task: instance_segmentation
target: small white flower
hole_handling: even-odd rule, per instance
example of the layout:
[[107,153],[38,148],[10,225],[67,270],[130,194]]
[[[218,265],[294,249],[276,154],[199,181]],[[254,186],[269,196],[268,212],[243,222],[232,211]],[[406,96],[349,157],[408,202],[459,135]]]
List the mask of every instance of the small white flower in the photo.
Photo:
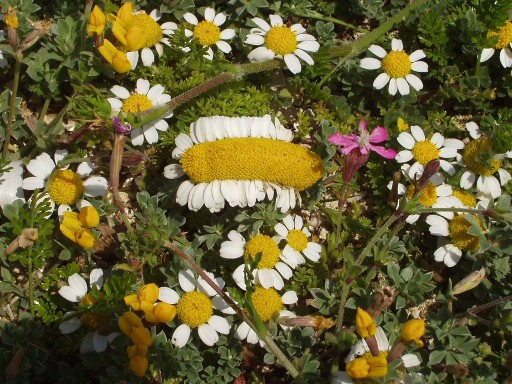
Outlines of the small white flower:
[[480,62],[484,62],[490,59],[493,55],[496,49],[500,49],[500,61],[503,67],[506,68],[512,67],[512,22],[507,21],[504,25],[498,28],[498,31],[492,31],[488,33],[488,37],[498,36],[498,42],[491,48],[484,48],[481,53],[480,58]]
[[299,24],[295,24],[290,27],[283,23],[282,18],[278,15],[270,15],[270,24],[258,17],[251,19],[258,27],[252,28],[246,38],[245,43],[250,45],[259,46],[250,52],[248,56],[249,60],[255,62],[264,61],[274,59],[274,57],[283,58],[288,69],[295,74],[300,73],[302,68],[299,58],[303,60],[310,65],[314,64],[313,58],[306,52],[318,52],[319,45],[314,36],[305,33],[306,29]]
[[[212,346],[219,341],[219,333],[224,334],[228,334],[230,330],[230,323],[223,317],[213,314],[215,309],[227,314],[233,314],[234,312],[225,302],[206,281],[200,277],[196,279],[191,270],[184,270],[179,272],[178,277],[180,286],[185,293],[180,297],[178,293],[172,289],[168,288],[164,290],[166,297],[158,297],[162,300],[170,304],[176,304],[178,317],[182,323],[175,330],[172,336],[172,343],[178,347],[183,347],[189,339],[192,329],[197,328],[198,334],[203,343],[209,346]],[[212,273],[206,273],[222,289],[225,283],[222,278],[215,278]]]
[[[80,303],[88,305],[92,304],[92,299],[88,294],[87,282],[78,274],[76,273],[68,277],[68,285],[62,286],[59,290],[59,294],[65,299],[74,303]],[[108,343],[112,341],[119,333],[112,333],[106,336],[101,334],[96,330],[92,330],[86,335],[82,341],[80,349],[80,353],[93,352],[103,352],[106,350]],[[75,312],[67,312],[64,316],[65,320],[59,324],[59,328],[62,334],[66,334],[73,333],[83,325],[90,327],[96,326],[95,321],[90,321],[96,314],[86,314],[81,317],[75,316]],[[99,291],[103,284],[103,272],[100,268],[91,270],[89,281],[89,285],[92,289],[94,285]]]
[[[226,20],[226,16],[222,13],[216,14],[213,8],[208,7],[205,9],[204,16],[205,20],[199,22],[196,16],[191,13],[185,13],[183,16],[186,21],[194,26],[194,30],[185,29],[185,36],[197,39],[202,46],[207,48],[207,53],[203,56],[209,60],[213,60],[213,51],[211,47],[212,45],[216,45],[222,52],[227,53],[231,52],[231,46],[224,40],[231,40],[235,35],[235,29],[225,29],[221,31],[220,27]],[[186,49],[187,51],[191,49]]]
[[25,201],[22,187],[23,177],[22,179],[23,171],[22,163],[20,160],[9,162],[6,168],[12,168],[8,171],[4,172],[0,172],[0,206],[2,209],[7,205],[12,204],[14,201],[19,200]]
[[[116,85],[111,88],[111,92],[118,98],[110,98],[108,99],[115,116],[121,112],[137,114],[165,104],[171,100],[171,96],[164,93],[165,89],[162,85],[158,84],[151,87],[149,81],[144,79],[138,79],[136,85],[135,91],[131,93],[124,87]],[[131,131],[131,139],[133,145],[142,145],[145,139],[150,144],[157,143],[159,136],[158,131],[167,131],[169,127],[168,123],[163,119],[173,117],[172,111],[158,119],[146,124],[140,128],[136,128]]]
[[[253,237],[247,242],[241,234],[233,230],[228,233],[229,240],[222,243],[220,250],[220,256],[227,259],[237,259],[241,257],[254,259],[257,255],[261,253],[261,259],[257,266],[253,271],[253,283],[261,285],[265,288],[273,287],[279,290],[284,287],[284,283],[283,278],[287,279],[291,278],[293,273],[291,268],[287,264],[280,261],[282,254],[275,239],[265,235],[257,235]],[[246,288],[244,271],[246,264],[242,263],[233,273],[233,278],[238,286],[245,290]]]
[[308,229],[304,226],[303,220],[301,216],[297,215],[295,217],[288,215],[283,219],[283,223],[278,223],[274,228],[279,235],[279,240],[286,240],[286,245],[282,253],[282,260],[287,263],[290,267],[294,268],[298,265],[305,263],[304,255],[308,259],[314,262],[318,261],[320,259],[321,247],[318,243],[308,241],[308,238],[312,236]]
[[80,163],[76,172],[69,170],[68,166],[57,169],[57,164],[67,156],[68,152],[65,150],[56,150],[53,160],[47,153],[43,153],[32,160],[26,166],[28,170],[33,176],[24,179],[22,185],[23,189],[27,190],[44,189],[48,196],[54,210],[55,204],[59,205],[59,216],[64,211],[70,209],[70,205],[76,204],[78,209],[91,204],[82,198],[84,195],[90,197],[104,197],[108,188],[107,181],[104,177],[96,176],[90,176],[84,181],[81,180],[90,175],[94,167],[93,163],[86,161]]
[[410,90],[409,85],[419,92],[423,87],[423,82],[411,71],[420,72],[428,72],[428,64],[420,60],[426,57],[425,53],[421,50],[416,50],[409,56],[403,49],[403,44],[401,40],[397,39],[392,39],[391,48],[393,49],[388,54],[382,46],[375,45],[371,45],[368,50],[380,59],[364,57],[361,61],[360,66],[365,69],[373,70],[382,68],[383,72],[377,77],[373,83],[373,87],[377,89],[382,89],[385,85],[389,83],[388,91],[390,95],[395,95],[397,91],[403,95],[409,94]]
[[415,161],[408,171],[408,176],[413,179],[419,177],[423,172],[424,166],[431,160],[439,159],[441,168],[450,175],[455,174],[455,167],[445,159],[456,158],[458,150],[464,148],[464,144],[461,140],[453,139],[446,139],[440,134],[436,132],[430,139],[427,139],[422,128],[415,125],[410,128],[410,132],[403,132],[397,137],[397,141],[406,149],[399,152],[395,159],[399,163],[405,163],[415,159]]
[[[465,145],[462,156],[460,159],[461,165],[468,169],[462,175],[460,181],[460,187],[464,189],[469,189],[476,183],[476,188],[480,194],[488,197],[497,198],[501,195],[501,187],[510,181],[512,177],[510,173],[502,167],[504,159],[512,156],[512,152],[510,151],[504,154],[495,155],[489,160],[487,164],[482,164],[479,159],[484,155],[490,153],[492,138],[482,135],[480,130],[477,124],[473,122],[467,122],[466,127],[470,135],[474,139]],[[495,176],[496,172],[499,177],[499,181]]]

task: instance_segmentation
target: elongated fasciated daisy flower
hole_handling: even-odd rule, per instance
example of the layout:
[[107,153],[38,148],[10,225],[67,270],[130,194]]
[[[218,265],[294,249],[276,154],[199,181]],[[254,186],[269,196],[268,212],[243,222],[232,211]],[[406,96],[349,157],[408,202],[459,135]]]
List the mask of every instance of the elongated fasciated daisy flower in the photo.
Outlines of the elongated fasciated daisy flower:
[[189,209],[196,211],[204,206],[212,212],[216,212],[222,209],[227,201],[230,206],[250,207],[266,198],[276,199],[276,205],[283,213],[296,206],[298,192],[310,187],[323,175],[322,161],[319,156],[302,146],[290,143],[291,133],[282,126],[277,119],[274,125],[269,114],[262,117],[240,117],[232,118],[221,116],[201,118],[190,125],[190,136],[182,133],[177,136],[175,142],[177,147],[172,154],[173,158],[179,159],[181,164],[171,164],[165,167],[164,176],[173,180],[185,174],[190,178],[183,182],[178,189],[176,201],[181,205],[188,205]]
[[114,21],[112,30],[118,41],[121,42],[128,51],[126,55],[131,63],[133,70],[137,67],[139,55],[144,66],[151,66],[155,60],[155,56],[152,50],[153,47],[160,57],[163,53],[163,45],[170,46],[169,38],[178,28],[175,22],[166,22],[161,25],[156,22],[161,19],[161,13],[155,9],[148,15],[143,11],[134,11],[133,2],[127,2],[121,7],[116,15],[109,15],[109,18]]
[[314,36],[305,33],[306,29],[299,24],[295,24],[290,27],[283,23],[282,18],[278,15],[270,15],[270,24],[260,18],[256,17],[251,20],[259,27],[252,28],[246,38],[245,43],[250,45],[259,46],[250,52],[248,56],[249,60],[254,62],[269,60],[276,58],[283,58],[288,69],[295,74],[300,73],[302,67],[299,58],[303,60],[310,65],[314,65],[314,59],[306,52],[318,52],[319,45]]
[[500,61],[503,67],[506,68],[512,67],[512,21],[507,21],[503,26],[499,27],[497,31],[490,31],[486,37],[491,38],[497,36],[498,40],[493,47],[489,48],[484,48],[481,53],[480,58],[480,62],[484,62],[490,59],[498,48],[500,51]]
[[[214,314],[214,309],[220,310],[222,313],[231,314],[235,312],[229,307],[227,307],[225,301],[200,277],[196,279],[191,270],[184,270],[179,272],[178,277],[180,286],[185,293],[180,297],[178,293],[168,287],[160,297],[164,301],[170,304],[175,304],[177,309],[177,316],[181,320],[182,324],[177,327],[172,336],[172,343],[179,347],[183,347],[189,339],[192,329],[197,328],[198,334],[203,343],[209,346],[213,346],[219,339],[219,333],[224,334],[228,334],[230,330],[230,323],[223,317]],[[221,278],[214,278],[213,274],[207,273],[210,278],[215,281],[222,290],[225,281]]]
[[[107,325],[108,315],[99,313],[87,312],[80,317],[76,316],[74,312],[68,312],[63,317],[68,319],[63,321],[58,325],[61,333],[66,334],[73,333],[83,325],[92,330],[84,337],[80,347],[80,353],[93,352],[102,352],[106,350],[108,343],[112,341],[119,333],[112,333],[105,335],[101,331],[101,327]],[[59,290],[59,294],[68,301],[87,307],[95,304],[95,299],[88,292],[87,283],[80,275],[75,273],[68,278],[68,285],[62,286]],[[90,288],[101,289],[103,282],[103,272],[100,268],[91,270],[89,281]]]
[[[228,233],[229,240],[222,243],[220,250],[220,256],[227,259],[237,259],[243,256],[247,263],[256,258],[258,254],[261,254],[261,259],[253,272],[253,283],[261,285],[265,288],[273,287],[279,290],[284,287],[284,283],[283,279],[289,279],[293,275],[292,270],[287,264],[280,261],[282,254],[275,239],[268,236],[260,234],[253,237],[246,242],[245,238],[241,234],[233,230]],[[246,289],[244,272],[245,266],[244,262],[233,272],[233,278],[239,287]]]
[[[111,92],[118,98],[109,98],[108,100],[115,115],[120,112],[137,114],[151,109],[164,104],[171,100],[171,96],[164,93],[165,89],[162,85],[158,84],[151,87],[150,82],[144,79],[138,79],[136,85],[135,91],[131,93],[124,87],[116,85],[111,88]],[[131,132],[132,145],[142,145],[145,139],[150,144],[157,143],[159,136],[158,131],[167,131],[169,127],[168,123],[163,119],[172,117],[173,113],[172,111],[165,115],[160,119],[153,121],[140,128],[133,129]]]
[[399,152],[395,159],[399,163],[404,163],[415,160],[408,172],[409,177],[413,179],[423,173],[424,166],[431,160],[439,159],[441,168],[450,175],[455,174],[455,167],[449,162],[444,159],[455,158],[458,150],[463,148],[464,144],[461,140],[453,139],[446,139],[440,134],[436,132],[430,139],[427,139],[422,128],[418,126],[411,126],[410,132],[403,132],[397,137],[397,141],[406,149]]
[[[429,224],[429,230],[432,235],[441,237],[438,240],[438,248],[434,253],[435,260],[439,262],[444,262],[448,267],[452,267],[458,263],[462,256],[463,252],[468,251],[476,251],[480,249],[480,241],[478,237],[468,233],[468,231],[471,226],[470,222],[466,219],[466,215],[456,215],[453,219],[449,220],[438,215],[429,215],[426,219],[427,224]],[[482,220],[476,216],[472,217],[477,221],[481,228],[483,228]]]
[[416,50],[409,56],[403,49],[403,44],[401,40],[397,39],[392,39],[391,47],[392,49],[388,54],[382,46],[375,45],[371,45],[368,50],[380,59],[364,57],[361,61],[360,66],[365,69],[373,70],[382,68],[383,72],[377,77],[373,83],[373,87],[377,89],[382,89],[385,85],[389,83],[388,91],[390,95],[395,95],[397,91],[402,95],[406,95],[410,93],[410,85],[419,92],[423,87],[423,82],[411,71],[418,72],[428,72],[428,64],[420,60],[426,57],[425,53],[421,50]]
[[283,251],[282,259],[293,268],[305,262],[304,256],[308,259],[315,262],[320,259],[321,246],[317,243],[308,241],[308,238],[312,235],[304,225],[302,217],[298,215],[294,216],[288,215],[283,219],[283,223],[279,223],[274,227],[276,232],[279,234],[279,240],[286,240],[286,245]]
[[[284,309],[284,305],[288,305],[295,304],[298,299],[297,294],[293,291],[288,291],[281,295],[273,288],[265,288],[256,284],[252,293],[251,298],[254,308],[263,322],[266,323],[272,319],[278,317],[295,317],[294,313]],[[237,328],[235,332],[235,337],[240,340],[246,340],[253,345],[259,341],[262,345],[262,342],[254,330],[252,330],[246,322],[242,322]],[[285,329],[288,327],[280,325]]]
[[199,22],[199,21],[195,15],[191,13],[186,13],[182,16],[186,21],[194,26],[193,30],[185,29],[185,36],[197,39],[202,46],[207,48],[207,53],[203,56],[211,61],[213,58],[213,51],[211,47],[212,45],[216,45],[222,52],[227,53],[231,52],[231,46],[224,40],[231,40],[235,35],[235,29],[225,29],[221,31],[220,27],[226,20],[226,16],[222,13],[217,13],[216,15],[214,8],[207,7],[204,12],[204,16],[205,20]]
[[24,179],[22,185],[23,189],[27,190],[44,189],[50,199],[53,211],[55,204],[59,206],[59,214],[70,209],[70,205],[76,205],[79,209],[86,205],[91,205],[87,201],[83,199],[84,195],[90,197],[104,197],[107,191],[107,181],[104,177],[96,176],[91,176],[84,181],[82,179],[90,175],[94,167],[92,163],[88,161],[81,162],[76,172],[68,169],[67,166],[63,168],[57,168],[58,163],[66,157],[68,153],[66,150],[56,150],[53,160],[47,153],[43,153],[32,160],[27,165],[27,169],[33,176]]
[[[481,194],[494,198],[498,198],[501,194],[501,187],[510,181],[512,177],[509,172],[502,167],[504,160],[512,154],[510,151],[504,154],[491,154],[492,137],[482,135],[477,124],[469,121],[466,125],[468,131],[473,140],[466,144],[462,152],[461,164],[468,169],[462,174],[460,182],[460,187],[466,189],[472,188],[476,181],[476,188]],[[499,177],[499,181],[496,177],[496,173]]]

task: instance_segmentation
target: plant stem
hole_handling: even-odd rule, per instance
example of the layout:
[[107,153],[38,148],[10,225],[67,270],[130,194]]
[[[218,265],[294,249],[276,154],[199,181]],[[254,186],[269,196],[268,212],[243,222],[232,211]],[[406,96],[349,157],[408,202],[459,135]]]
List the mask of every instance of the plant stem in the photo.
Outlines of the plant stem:
[[272,352],[293,378],[296,378],[299,374],[298,370],[292,364],[267,332],[263,335],[243,310],[238,304],[221,289],[214,280],[212,280],[198,264],[188,255],[172,242],[168,241],[164,245],[164,246],[179,257],[210,285],[221,298],[235,311],[237,315],[253,329],[263,341],[269,350]]
[[314,11],[310,11],[307,13],[302,13],[291,10],[296,15],[300,17],[309,18],[322,21],[326,21],[331,22],[335,24],[341,25],[348,28],[361,32],[365,33],[369,31],[362,28],[358,27],[339,19],[332,17],[323,15],[319,13]]
[[4,145],[3,148],[2,157],[5,161],[9,153],[10,137],[11,139],[12,128],[15,118],[15,110],[17,91],[18,90],[20,73],[22,57],[21,52],[17,52],[15,56],[16,61],[15,65],[15,69],[13,82],[13,86],[11,94],[10,104],[9,111],[9,115],[6,128]]

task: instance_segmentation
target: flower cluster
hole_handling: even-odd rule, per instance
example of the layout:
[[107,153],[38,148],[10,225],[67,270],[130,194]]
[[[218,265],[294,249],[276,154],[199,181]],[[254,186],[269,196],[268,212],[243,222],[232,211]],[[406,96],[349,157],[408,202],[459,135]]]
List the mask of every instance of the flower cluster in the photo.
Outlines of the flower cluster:
[[81,208],[79,213],[68,211],[63,212],[63,219],[60,228],[61,232],[69,239],[78,244],[84,248],[93,248],[95,243],[95,239],[91,229],[99,224],[99,215],[96,209],[91,206],[86,206]]
[[154,282],[141,287],[136,294],[130,294],[124,298],[125,304],[130,306],[135,311],[142,311],[144,314],[144,319],[150,323],[154,324],[161,323],[166,323],[172,321],[176,314],[176,307],[169,302],[173,300],[173,296],[169,287],[158,287]]
[[127,353],[130,360],[129,366],[131,370],[136,376],[140,377],[144,376],[149,366],[149,362],[147,357],[148,349],[153,343],[152,337],[148,329],[143,324],[140,318],[133,312],[125,312],[118,320],[118,326],[123,333],[130,338],[134,345],[127,347]]

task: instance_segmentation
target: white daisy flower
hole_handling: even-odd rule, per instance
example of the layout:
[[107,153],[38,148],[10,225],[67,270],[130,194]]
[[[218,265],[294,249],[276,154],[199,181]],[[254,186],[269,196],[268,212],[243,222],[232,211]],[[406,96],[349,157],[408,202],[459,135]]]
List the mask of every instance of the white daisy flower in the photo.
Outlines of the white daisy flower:
[[[444,177],[439,173],[437,173],[431,177],[430,181],[426,186],[419,194],[419,203],[425,207],[434,208],[448,208],[461,206],[460,200],[452,195],[452,187],[444,182]],[[402,196],[405,195],[408,200],[412,199],[415,193],[415,186],[412,184],[407,187],[402,183],[398,183],[397,193]],[[420,215],[419,214],[407,215],[406,222],[410,224],[414,223],[419,219]],[[454,212],[438,212],[438,214],[449,219],[453,218]],[[407,172],[409,166],[405,165],[401,167]],[[390,190],[392,186],[392,182],[391,181],[387,186]],[[419,178],[421,175],[417,175]]]
[[[468,233],[468,231],[471,225],[464,215],[457,215],[450,220],[438,215],[429,215],[426,219],[427,224],[429,224],[429,230],[432,235],[441,237],[438,240],[438,248],[434,253],[435,260],[439,262],[443,262],[449,267],[453,267],[458,263],[462,256],[463,252],[468,251],[478,251],[480,248],[479,238]],[[483,227],[481,219],[477,216],[473,216],[482,229]]]
[[279,240],[286,240],[286,245],[282,252],[282,260],[286,262],[290,267],[294,268],[298,265],[305,263],[304,255],[308,259],[314,262],[318,261],[320,259],[321,247],[318,243],[307,241],[311,234],[309,231],[304,225],[302,217],[298,215],[294,216],[288,215],[283,219],[283,223],[278,223],[274,228],[279,235]]
[[53,160],[47,153],[43,153],[32,160],[26,166],[28,170],[33,176],[25,178],[22,183],[22,188],[26,190],[44,189],[49,197],[53,210],[56,203],[59,207],[58,211],[60,216],[64,211],[69,210],[71,205],[76,205],[78,209],[91,204],[82,198],[84,195],[88,197],[104,197],[108,189],[107,181],[104,177],[96,176],[90,176],[85,181],[81,180],[90,175],[94,167],[93,162],[85,161],[79,164],[76,172],[68,169],[68,166],[61,168],[57,168],[58,163],[66,157],[68,153],[67,150],[56,150]]
[[[64,315],[67,320],[62,321],[58,326],[62,334],[66,334],[73,333],[83,325],[92,330],[85,336],[81,344],[80,349],[80,353],[93,352],[102,352],[106,350],[108,343],[112,341],[119,333],[112,333],[108,335],[104,335],[98,332],[98,328],[101,328],[106,319],[100,314],[88,312],[84,314],[80,317],[74,316],[75,312],[69,312]],[[74,303],[80,303],[84,305],[90,305],[94,304],[94,298],[88,293],[87,282],[78,274],[76,273],[68,277],[68,285],[62,286],[59,290],[59,294],[65,299]],[[100,268],[91,270],[89,281],[89,285],[92,289],[94,285],[99,291],[103,284],[103,272]]]
[[314,65],[314,59],[306,52],[317,52],[320,46],[314,36],[305,33],[306,29],[299,24],[295,24],[290,27],[283,23],[282,18],[278,15],[270,15],[270,24],[260,18],[253,18],[252,20],[258,27],[252,28],[246,38],[245,43],[250,45],[259,46],[250,52],[248,56],[250,61],[255,62],[270,60],[276,58],[283,58],[288,69],[295,74],[300,73],[301,69],[301,65],[299,58],[303,60],[310,65]]
[[230,206],[251,207],[266,198],[276,200],[276,206],[283,212],[295,207],[299,192],[311,186],[323,175],[323,166],[319,156],[302,146],[290,143],[293,135],[281,125],[277,119],[274,124],[269,114],[262,117],[238,117],[232,118],[221,116],[201,118],[190,125],[190,136],[182,133],[177,136],[175,142],[177,147],[171,152],[174,159],[180,160],[181,164],[171,164],[165,167],[164,176],[173,180],[185,174],[190,178],[179,185],[176,201],[181,205],[187,205],[190,210],[197,211],[204,206],[212,212],[221,211],[227,201]]
[[23,181],[22,174],[23,176],[23,168],[22,163],[20,160],[9,162],[5,168],[12,168],[5,172],[0,172],[0,206],[3,210],[6,205],[14,203],[14,201],[19,200],[25,201],[23,193],[22,183]]
[[146,38],[143,48],[139,51],[126,52],[126,54],[132,65],[132,70],[136,68],[140,56],[142,62],[144,66],[151,66],[155,60],[155,56],[151,48],[154,48],[159,57],[163,55],[163,45],[171,46],[168,35],[169,36],[173,35],[178,28],[177,24],[173,22],[167,22],[160,25],[156,22],[161,19],[161,12],[155,9],[148,15],[143,11],[134,11],[133,25],[139,27],[143,32]]
[[[365,340],[361,340],[353,346],[345,360],[345,363],[348,363],[356,358],[370,353],[370,350]],[[387,353],[390,347],[388,339],[382,327],[377,327],[377,331],[375,335],[379,351]],[[332,376],[331,384],[353,384],[359,381],[353,379],[344,371],[340,371]],[[414,367],[420,365],[420,359],[414,354],[406,354],[400,357],[405,368]]]
[[487,36],[489,38],[496,36],[498,37],[497,43],[491,48],[484,48],[481,53],[480,58],[480,62],[484,62],[490,59],[493,55],[496,49],[500,49],[500,61],[503,67],[506,68],[512,67],[512,22],[506,21],[505,25],[499,27],[497,31],[490,31]]
[[[228,233],[229,240],[222,243],[220,250],[220,256],[227,259],[236,259],[242,257],[248,262],[255,259],[261,253],[261,259],[256,267],[253,271],[253,283],[261,285],[265,288],[273,287],[280,291],[284,286],[283,278],[287,279],[291,278],[293,273],[291,268],[287,264],[280,261],[282,254],[278,247],[276,240],[266,235],[257,235],[253,237],[247,242],[241,234],[233,230]],[[246,290],[245,277],[245,261],[233,273],[233,278],[239,287]]]
[[[115,115],[119,114],[120,112],[137,114],[165,104],[171,100],[171,96],[164,93],[165,89],[162,85],[158,84],[151,87],[149,81],[144,79],[138,79],[136,85],[135,91],[131,93],[124,87],[116,85],[111,88],[111,92],[118,98],[107,98]],[[168,124],[164,119],[174,116],[172,111],[158,119],[146,124],[140,128],[136,128],[131,131],[131,139],[133,145],[142,145],[145,139],[149,144],[153,144],[158,141],[159,135],[158,131],[166,131],[170,128]]]
[[419,72],[428,72],[428,64],[419,60],[426,57],[425,53],[421,50],[416,50],[409,56],[403,49],[403,44],[401,40],[397,39],[392,39],[391,46],[392,50],[388,54],[382,46],[375,45],[371,45],[368,50],[379,58],[363,58],[360,63],[361,68],[372,70],[382,68],[383,72],[374,81],[372,86],[376,89],[382,89],[385,85],[389,83],[388,91],[390,95],[395,95],[397,91],[402,95],[406,95],[410,93],[410,84],[417,92],[423,88],[423,84],[419,77],[412,73],[412,71]]
[[[232,309],[226,305],[225,301],[200,277],[197,280],[191,270],[184,270],[179,272],[178,277],[180,286],[185,293],[180,297],[178,293],[169,287],[161,293],[160,300],[176,305],[178,318],[181,320],[182,324],[177,327],[172,336],[172,343],[178,347],[183,347],[189,339],[192,329],[197,328],[198,334],[203,343],[209,346],[213,346],[219,339],[219,333],[228,335],[230,328],[230,323],[223,317],[214,314],[214,309],[219,310],[223,313],[230,314],[235,313]],[[207,272],[208,276],[213,279],[222,290],[225,283],[222,278],[214,278],[213,274]]]
[[441,168],[450,175],[455,174],[455,167],[445,159],[453,158],[457,156],[457,151],[463,148],[464,144],[461,140],[453,139],[446,139],[440,134],[436,132],[430,139],[427,139],[424,132],[421,127],[415,125],[410,127],[410,132],[403,132],[397,137],[397,141],[406,149],[399,152],[395,159],[399,163],[405,163],[415,159],[415,161],[409,169],[408,174],[412,179],[416,178],[423,173],[424,167],[428,162],[435,159],[439,159]]
[[[274,288],[265,288],[259,285],[254,287],[254,291],[251,296],[252,303],[256,311],[263,322],[267,322],[274,318],[283,317],[295,317],[294,313],[284,309],[284,305],[288,305],[295,304],[298,299],[297,294],[293,291],[288,291],[281,296]],[[240,340],[247,340],[248,343],[254,344],[258,342],[263,346],[263,343],[257,334],[246,322],[242,322],[237,328],[235,332],[235,337]],[[283,329],[290,328],[283,325],[281,325]]]
[[204,20],[200,22],[194,14],[190,13],[185,13],[183,16],[186,21],[194,26],[194,30],[186,29],[184,30],[185,36],[197,39],[202,46],[207,48],[207,53],[203,56],[209,60],[213,60],[213,51],[211,47],[212,45],[216,45],[222,52],[227,53],[231,52],[231,46],[224,40],[231,40],[235,35],[235,29],[225,29],[221,31],[220,27],[226,20],[226,16],[222,13],[216,14],[214,8],[207,7],[204,12]]
[[[510,173],[502,167],[504,159],[512,155],[510,151],[504,154],[493,155],[484,165],[481,160],[486,154],[490,157],[492,138],[482,135],[477,124],[473,122],[468,122],[466,126],[469,133],[474,140],[465,145],[460,163],[468,169],[461,175],[460,187],[464,189],[469,189],[476,183],[476,187],[477,191],[487,197],[498,198],[501,194],[501,187],[510,181],[512,177]],[[499,180],[495,175],[497,172]]]

